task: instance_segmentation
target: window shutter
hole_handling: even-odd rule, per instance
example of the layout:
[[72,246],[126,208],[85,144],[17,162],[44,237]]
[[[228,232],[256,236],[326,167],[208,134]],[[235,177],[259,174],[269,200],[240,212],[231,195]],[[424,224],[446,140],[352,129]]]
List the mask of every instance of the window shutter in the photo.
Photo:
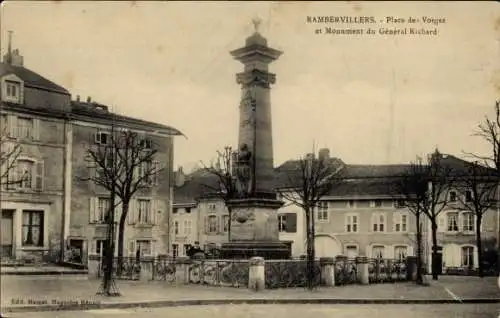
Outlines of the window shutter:
[[135,199],[131,199],[129,202],[127,216],[127,222],[129,225],[133,225],[135,222]]
[[154,160],[153,163],[153,170],[154,174],[152,176],[152,184],[153,186],[157,186],[159,185],[160,169],[160,164],[158,160]]
[[42,160],[35,162],[36,167],[35,168],[35,176],[34,181],[35,183],[34,188],[39,191],[41,191],[43,190],[44,180],[44,161]]
[[291,233],[296,233],[297,231],[297,214],[295,213],[287,213],[285,214],[286,228],[286,232]]
[[158,200],[153,200],[155,199],[151,200],[151,221],[153,225],[157,225],[159,220],[159,204]]
[[221,226],[220,228],[221,220],[220,222],[221,217],[220,216],[216,216],[216,233],[218,233],[218,235],[221,231]]
[[395,232],[396,232],[396,225],[398,222],[398,213],[394,212],[396,213],[393,213],[392,222],[392,231]]
[[135,240],[129,240],[128,245],[128,251],[129,257],[133,257],[135,256],[136,244]]
[[414,250],[412,245],[408,245],[407,248],[407,256],[414,256]]
[[7,119],[8,133],[9,137],[11,137],[15,138],[17,135],[17,120],[16,116],[10,115],[8,115]]
[[89,200],[89,223],[95,223],[96,221],[96,198],[94,197],[90,197]]
[[40,120],[36,118],[34,118],[33,121],[33,139],[35,140],[39,140],[40,138]]
[[92,240],[91,245],[92,243],[91,248],[90,254],[97,254],[97,240]]
[[437,219],[438,227],[437,231],[440,232],[445,232],[446,230],[447,225],[446,222],[446,213],[442,213],[438,215]]
[[[377,222],[377,220],[376,220],[378,215],[376,213],[372,213],[371,218],[371,224],[370,231],[373,232],[374,232],[374,224],[378,223]],[[377,226],[377,231],[378,229],[378,224]]]
[[205,233],[208,234],[209,232],[209,225],[208,218],[210,217],[206,216],[205,217],[205,221],[204,219],[205,223],[205,227],[204,225],[205,229]]

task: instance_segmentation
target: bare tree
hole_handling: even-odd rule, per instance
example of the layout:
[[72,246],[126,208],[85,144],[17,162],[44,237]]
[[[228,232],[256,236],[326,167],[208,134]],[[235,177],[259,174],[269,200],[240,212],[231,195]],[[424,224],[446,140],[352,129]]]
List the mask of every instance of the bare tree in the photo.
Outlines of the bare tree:
[[315,245],[315,220],[314,213],[319,208],[322,198],[329,193],[332,189],[341,179],[341,173],[343,166],[338,164],[334,164],[332,160],[326,157],[321,157],[317,158],[314,154],[310,154],[303,158],[299,159],[296,166],[292,167],[291,171],[287,171],[288,183],[279,191],[283,198],[300,207],[304,210],[306,221],[307,281],[309,289],[313,289],[315,282],[314,275]]
[[115,194],[120,200],[110,207],[108,215],[114,212],[115,207],[121,204],[121,211],[118,223],[118,256],[117,271],[120,272],[122,267],[124,232],[131,199],[138,191],[145,190],[149,190],[158,184],[158,176],[162,169],[154,158],[158,151],[156,146],[151,139],[145,139],[137,133],[129,130],[122,130],[110,134],[104,142],[92,146],[87,149],[87,159],[90,168],[95,169],[95,173],[91,173],[88,177],[81,179],[90,181],[97,185]]
[[13,185],[18,184],[23,181],[24,176],[19,176],[11,172],[15,169],[16,162],[18,158],[21,153],[21,145],[13,141],[9,140],[7,132],[5,126],[0,135],[0,168],[1,166],[0,175],[0,187],[9,186]]
[[[497,182],[500,186],[500,100],[495,102],[494,111],[494,115],[491,119],[486,115],[484,121],[479,124],[474,135],[484,140],[490,148],[489,154],[485,155],[481,155],[469,153],[467,154],[480,161],[487,166],[495,170]],[[498,229],[499,232],[497,236],[497,267],[500,272],[500,229]],[[499,201],[497,196],[497,209],[498,207]]]
[[203,169],[210,175],[215,177],[217,183],[213,184],[204,183],[203,186],[210,190],[212,195],[214,195],[223,201],[228,211],[229,220],[228,223],[228,241],[231,241],[231,224],[232,210],[231,205],[227,203],[238,197],[237,183],[237,179],[233,172],[234,163],[234,157],[236,153],[228,145],[221,151],[217,151],[217,156],[214,163],[213,161],[209,167],[202,163]]
[[484,214],[490,209],[496,206],[495,196],[497,189],[497,181],[492,171],[478,164],[478,162],[470,163],[468,174],[463,175],[459,175],[455,187],[462,194],[457,196],[461,204],[460,208],[469,212],[475,219],[475,224],[471,217],[468,223],[462,225],[468,227],[461,230],[470,231],[475,230],[479,264],[478,265],[478,276],[483,278],[484,274],[483,251],[481,235],[481,225]]
[[415,216],[416,224],[416,243],[417,247],[416,264],[416,284],[423,284],[422,267],[422,218],[425,217],[424,211],[428,208],[428,184],[427,167],[422,163],[422,159],[418,158],[416,162],[411,163],[409,169],[396,184],[396,192],[403,195],[404,199],[400,201],[401,206],[406,208]]

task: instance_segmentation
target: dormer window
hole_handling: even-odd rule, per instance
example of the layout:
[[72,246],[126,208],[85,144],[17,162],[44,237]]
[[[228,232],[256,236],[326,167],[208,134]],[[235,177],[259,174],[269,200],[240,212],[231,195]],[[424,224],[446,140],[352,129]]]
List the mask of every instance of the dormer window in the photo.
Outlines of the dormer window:
[[23,104],[23,81],[19,78],[13,74],[9,74],[2,78],[1,85],[2,97],[1,95],[3,101],[8,102],[19,104]]
[[6,81],[6,96],[9,98],[15,99],[19,99],[20,93],[20,83],[11,81]]

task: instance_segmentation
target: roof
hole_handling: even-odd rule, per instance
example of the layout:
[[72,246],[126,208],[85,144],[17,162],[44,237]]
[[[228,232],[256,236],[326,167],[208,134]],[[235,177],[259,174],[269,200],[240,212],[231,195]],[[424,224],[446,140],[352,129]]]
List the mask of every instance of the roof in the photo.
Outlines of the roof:
[[[331,190],[327,197],[395,197],[400,195],[397,185],[397,181],[410,171],[411,165],[407,164],[377,165],[356,165],[344,164],[339,158],[330,158],[330,164],[337,166],[343,163],[342,178]],[[200,198],[214,191],[209,187],[216,188],[217,182],[217,177],[209,174],[201,169],[191,174],[187,175],[186,181],[182,186],[174,188],[174,204],[179,204],[194,203]],[[295,173],[299,174],[299,160],[290,160],[275,168],[275,188],[282,188],[289,187],[290,173]],[[451,168],[452,175],[463,175],[469,173],[472,163],[458,158],[451,155],[443,155],[442,162],[445,166]],[[490,173],[492,170],[485,167],[480,167],[481,173]]]
[[108,110],[108,106],[93,102],[88,103],[77,101],[71,101],[71,113],[72,117],[95,122],[102,120],[108,123],[113,120],[117,122],[130,125],[145,126],[152,129],[164,130],[167,133],[173,135],[184,135],[178,130],[170,126],[135,118],[113,113]]
[[69,91],[61,86],[30,70],[26,68],[19,66],[15,66],[4,62],[0,62],[0,76],[2,76],[10,74],[14,74],[24,81],[24,86],[40,89],[58,93],[68,95],[70,95]]

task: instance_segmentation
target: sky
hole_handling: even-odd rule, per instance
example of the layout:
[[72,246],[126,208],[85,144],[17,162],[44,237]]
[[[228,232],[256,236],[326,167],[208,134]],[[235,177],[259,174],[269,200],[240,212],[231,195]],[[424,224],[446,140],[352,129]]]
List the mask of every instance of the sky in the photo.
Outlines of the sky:
[[[126,2],[6,1],[1,7],[1,52],[5,53],[9,29],[13,31],[13,48],[20,49],[26,67],[67,88],[73,94],[108,105],[116,112],[172,126],[183,132],[187,138],[177,137],[175,143],[175,165],[188,169],[200,161],[209,162],[226,145],[236,146],[238,137],[238,109],[241,93],[234,74],[243,70],[242,64],[231,57],[229,51],[242,47],[253,31],[252,19],[259,17],[262,21],[259,30],[268,40],[268,45],[285,53],[269,67],[278,77],[271,90],[273,142],[275,166],[319,148],[329,148],[331,154],[350,164],[373,164],[406,163],[439,147],[441,152],[462,156],[464,151],[485,154],[489,148],[480,138],[473,136],[478,123],[493,112],[495,101],[500,99],[500,6],[494,2],[279,2]],[[438,26],[438,36],[339,35],[316,34],[314,30],[327,27],[342,28],[401,28],[414,26],[407,24],[387,24],[380,21],[390,16],[403,18],[442,17],[446,21]],[[375,25],[320,24],[307,23],[307,16],[375,16]],[[416,28],[422,27],[433,28],[432,24],[416,24]]]

